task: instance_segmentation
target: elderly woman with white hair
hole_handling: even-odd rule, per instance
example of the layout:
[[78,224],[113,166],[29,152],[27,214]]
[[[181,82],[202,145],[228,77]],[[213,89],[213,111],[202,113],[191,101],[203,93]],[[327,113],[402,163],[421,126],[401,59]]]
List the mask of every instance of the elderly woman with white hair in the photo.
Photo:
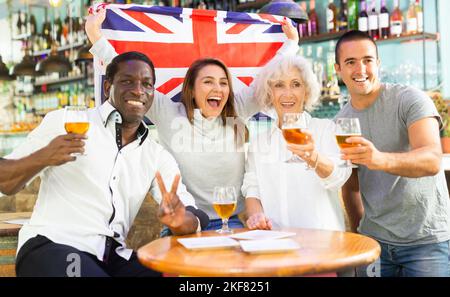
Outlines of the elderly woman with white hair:
[[[345,227],[343,211],[338,194],[340,188],[350,176],[352,168],[340,167],[339,149],[334,136],[335,124],[331,120],[314,118],[307,112],[312,110],[319,97],[320,89],[316,77],[313,73],[309,62],[300,56],[277,58],[268,63],[260,72],[255,84],[256,97],[266,108],[266,112],[274,118],[269,129],[254,136],[250,142],[242,191],[246,200],[247,226],[251,229],[269,229],[283,227],[294,227],[335,230],[344,231]],[[308,128],[301,131],[307,135],[307,143],[302,145],[288,144],[283,137],[281,127],[284,113],[302,113],[306,120]],[[303,163],[286,163],[293,153],[305,161]]]

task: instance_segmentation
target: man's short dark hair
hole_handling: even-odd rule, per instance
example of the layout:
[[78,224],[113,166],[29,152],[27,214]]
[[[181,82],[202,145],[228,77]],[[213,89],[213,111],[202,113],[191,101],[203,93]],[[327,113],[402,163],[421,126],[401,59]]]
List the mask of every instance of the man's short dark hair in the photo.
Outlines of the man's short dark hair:
[[106,70],[106,79],[112,83],[114,77],[118,70],[118,65],[122,62],[134,60],[137,60],[142,61],[146,63],[150,66],[152,73],[153,80],[153,84],[154,84],[156,79],[154,66],[152,62],[145,54],[139,52],[133,51],[129,51],[131,52],[126,52],[119,55],[115,57],[107,67]]
[[372,37],[370,37],[367,33],[357,30],[351,30],[342,35],[337,42],[335,49],[335,63],[339,65],[339,50],[341,46],[342,43],[350,41],[368,40],[368,41],[372,42],[375,47],[376,51],[376,58],[378,58],[378,49],[376,44]]

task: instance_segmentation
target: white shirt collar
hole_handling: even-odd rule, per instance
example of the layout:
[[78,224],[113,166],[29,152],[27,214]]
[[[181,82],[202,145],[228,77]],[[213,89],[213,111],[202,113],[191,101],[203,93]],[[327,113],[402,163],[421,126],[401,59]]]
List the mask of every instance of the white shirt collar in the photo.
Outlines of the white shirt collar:
[[[114,123],[121,124],[122,122],[122,117],[120,113],[109,101],[106,101],[98,108],[104,127],[107,127],[109,123]],[[137,137],[139,141],[140,146],[142,143],[146,138],[148,134],[149,133],[148,128],[144,121],[142,121],[138,129]]]

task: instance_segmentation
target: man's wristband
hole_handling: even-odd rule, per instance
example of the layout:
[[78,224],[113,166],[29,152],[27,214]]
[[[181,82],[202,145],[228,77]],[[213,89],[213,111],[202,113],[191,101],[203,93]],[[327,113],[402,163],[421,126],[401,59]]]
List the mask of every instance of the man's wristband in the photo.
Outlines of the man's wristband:
[[[192,206],[186,206],[186,211],[188,211],[194,214],[198,220],[200,228],[203,229],[205,229],[208,225],[210,220],[207,214],[201,210],[196,208]],[[199,231],[198,228],[197,230]]]

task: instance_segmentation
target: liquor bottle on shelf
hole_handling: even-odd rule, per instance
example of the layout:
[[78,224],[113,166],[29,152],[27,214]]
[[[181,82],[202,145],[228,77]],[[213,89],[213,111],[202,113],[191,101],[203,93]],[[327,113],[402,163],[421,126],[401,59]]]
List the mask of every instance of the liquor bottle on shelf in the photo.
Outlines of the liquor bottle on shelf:
[[87,37],[84,28],[85,28],[84,23],[84,22],[83,18],[79,17],[77,18],[78,24],[78,28],[77,35],[78,43],[84,43],[87,41]]
[[24,15],[22,25],[22,34],[28,35],[30,33],[29,30],[28,16],[27,13],[24,13]]
[[42,46],[42,50],[44,50],[50,48],[51,42],[51,25],[47,17],[46,20],[43,24],[42,35],[43,39]]
[[62,26],[62,22],[60,17],[58,16],[56,16],[56,18],[53,24],[54,28],[53,29],[53,40],[57,41],[60,46],[61,44]]
[[417,31],[418,33],[422,33],[424,32],[423,17],[423,10],[421,5],[420,4],[420,0],[416,0],[415,6],[415,10],[417,19]]
[[410,3],[407,13],[406,29],[406,33],[409,34],[416,34],[417,32],[417,16],[415,6],[415,0],[411,0]]
[[379,38],[379,29],[378,18],[378,14],[376,11],[376,5],[375,0],[372,0],[371,4],[371,8],[369,14],[369,34],[374,40],[378,40]]
[[30,33],[33,37],[34,36],[37,34],[37,24],[35,16],[32,14],[31,14],[29,19],[29,23]]
[[368,35],[368,17],[366,5],[366,4],[365,0],[361,1],[361,9],[359,14],[358,23],[358,30],[364,32],[366,32]]
[[315,10],[315,0],[310,0],[310,8],[308,16],[308,30],[309,36],[314,36],[319,34],[319,25],[318,18],[317,14]]
[[348,29],[347,7],[347,0],[341,0],[340,6],[340,10],[337,18],[338,30],[340,31],[344,31]]
[[[308,24],[306,23],[300,23],[299,25],[298,23],[298,28],[299,36],[300,38],[308,36]],[[307,11],[306,7],[306,3],[305,1],[301,1],[299,5],[305,12]]]
[[379,25],[381,33],[381,38],[385,39],[389,37],[389,12],[386,6],[386,0],[381,0],[381,5],[379,17]]
[[399,7],[399,0],[394,0],[394,9],[390,17],[390,32],[391,36],[399,37],[402,35],[403,29],[403,16],[401,11]]
[[23,34],[22,29],[23,29],[22,22],[23,24],[22,19],[22,14],[20,10],[17,14],[16,31],[17,35],[21,35]]
[[327,20],[326,24],[326,28],[327,32],[336,32],[337,30],[337,9],[334,3],[334,0],[329,0],[329,3],[327,7],[326,14],[326,20]]
[[358,28],[358,24],[357,20],[358,14],[358,7],[357,0],[348,0],[347,9],[348,25],[348,29],[351,30],[357,30]]
[[62,29],[61,42],[61,46],[65,46],[66,44],[70,44],[68,41],[69,29],[70,23],[70,19],[68,15],[67,15],[62,24]]

